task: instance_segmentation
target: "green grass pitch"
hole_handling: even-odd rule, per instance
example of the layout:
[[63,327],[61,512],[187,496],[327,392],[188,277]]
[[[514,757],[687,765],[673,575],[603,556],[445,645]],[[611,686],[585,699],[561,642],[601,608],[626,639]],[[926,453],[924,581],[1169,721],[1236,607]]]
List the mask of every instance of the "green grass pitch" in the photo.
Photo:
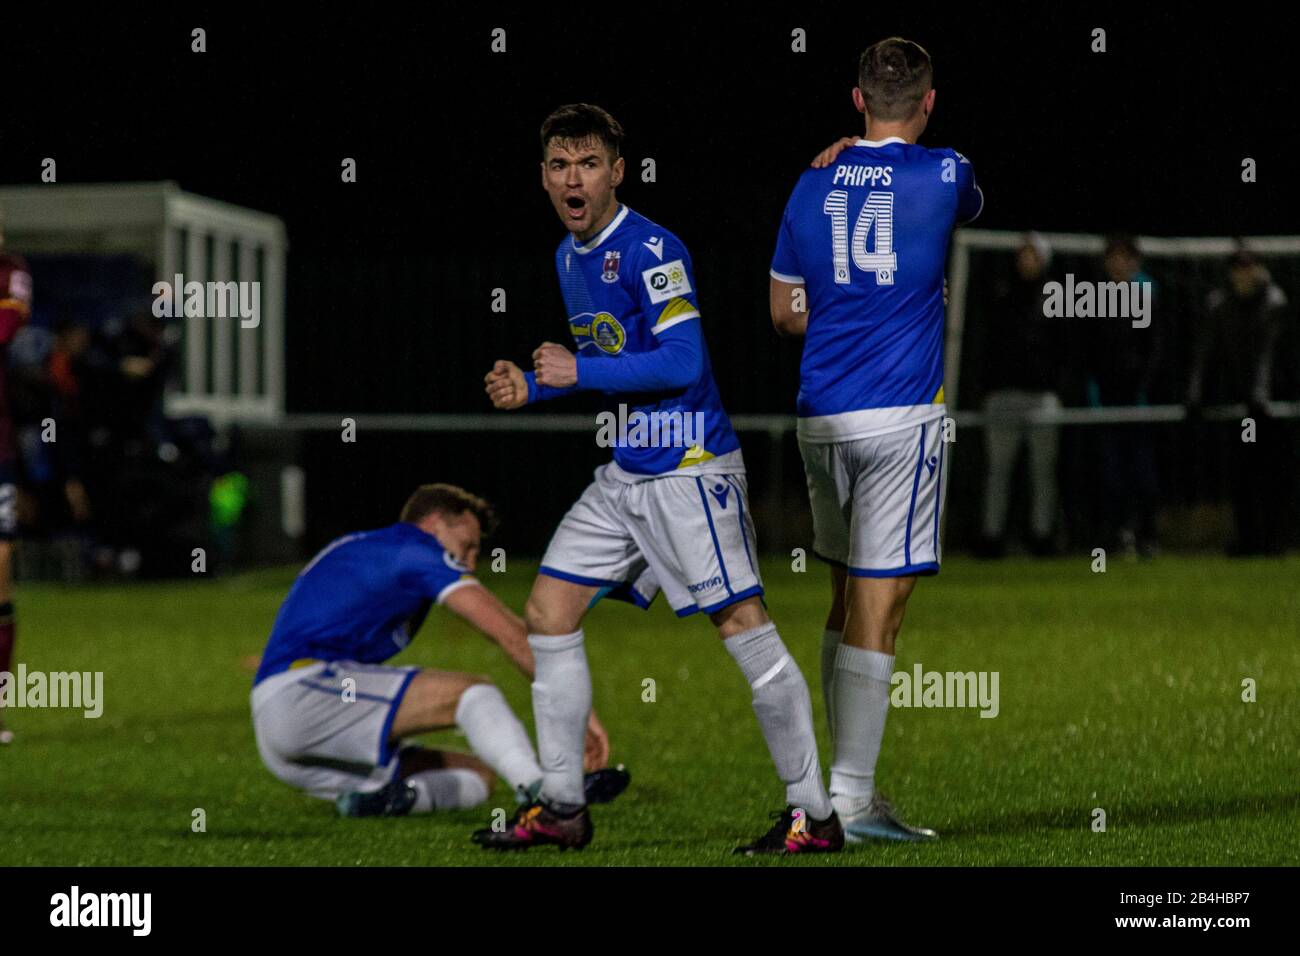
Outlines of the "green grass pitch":
[[[299,795],[270,776],[257,759],[248,713],[249,657],[258,654],[293,568],[212,581],[117,587],[22,586],[17,592],[19,657],[32,670],[104,671],[105,709],[97,721],[68,710],[10,710],[18,741],[0,751],[0,865],[1080,865],[1294,865],[1300,848],[1300,562],[1167,557],[1144,563],[1111,562],[1107,573],[1092,573],[1087,556],[1041,562],[949,560],[940,578],[921,581],[907,613],[897,667],[1000,673],[1000,713],[985,720],[973,709],[892,709],[877,781],[909,820],[938,828],[943,840],[930,846],[857,846],[834,858],[746,861],[729,857],[731,846],[764,830],[783,797],[750,708],[748,688],[706,620],[674,618],[661,601],[648,613],[606,601],[586,621],[597,708],[612,735],[613,759],[631,769],[634,784],[616,804],[594,808],[596,841],[580,855],[543,848],[515,856],[490,855],[469,843],[469,832],[489,819],[485,810],[391,820],[339,820],[330,804]],[[804,574],[772,559],[763,566],[772,614],[810,682],[825,769],[830,763],[816,662],[828,588],[825,569],[813,563]],[[531,728],[528,687],[494,648],[444,611],[436,611],[397,662],[490,673]],[[536,566],[512,561],[508,573],[482,575],[513,607],[521,607]],[[488,806],[512,806],[506,787],[498,785]],[[1257,701],[1242,702],[1244,678],[1257,682]],[[1106,832],[1092,830],[1094,807],[1106,811]],[[196,807],[206,813],[206,833],[190,829]],[[428,739],[463,749],[451,731]],[[643,701],[646,678],[655,680],[655,701]]]

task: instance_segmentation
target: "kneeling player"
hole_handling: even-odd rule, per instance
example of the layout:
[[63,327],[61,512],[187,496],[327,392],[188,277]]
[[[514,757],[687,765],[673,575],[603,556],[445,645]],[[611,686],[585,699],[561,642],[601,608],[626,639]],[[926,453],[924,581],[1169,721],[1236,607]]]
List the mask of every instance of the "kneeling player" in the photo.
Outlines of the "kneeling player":
[[[330,544],[301,571],[280,609],[252,690],[253,721],[260,756],[275,777],[316,797],[333,800],[345,816],[401,815],[475,806],[488,798],[495,774],[507,782],[524,802],[537,794],[543,774],[525,730],[500,691],[484,677],[415,667],[382,666],[413,639],[433,603],[443,604],[500,645],[522,672],[532,677],[533,659],[523,622],[472,576],[483,534],[491,531],[496,519],[488,503],[452,485],[422,485],[407,501],[398,524],[343,536]],[[463,730],[475,755],[439,751],[403,743],[403,738],[453,726]],[[602,770],[584,777],[589,800],[605,801],[620,793],[629,779],[623,770]],[[586,729],[585,762],[592,769],[603,767],[608,757],[608,738],[593,712]]]

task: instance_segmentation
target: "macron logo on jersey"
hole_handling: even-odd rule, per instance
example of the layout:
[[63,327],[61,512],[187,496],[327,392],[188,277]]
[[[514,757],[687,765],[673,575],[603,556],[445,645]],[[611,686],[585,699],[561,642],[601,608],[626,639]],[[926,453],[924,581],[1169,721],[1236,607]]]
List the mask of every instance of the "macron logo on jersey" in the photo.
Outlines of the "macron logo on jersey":
[[662,237],[651,237],[650,241],[643,242],[643,246],[653,253],[658,260],[662,262],[663,242]]
[[678,259],[660,266],[652,267],[643,271],[642,276],[652,304],[658,304],[672,298],[692,293],[692,288],[683,261]]

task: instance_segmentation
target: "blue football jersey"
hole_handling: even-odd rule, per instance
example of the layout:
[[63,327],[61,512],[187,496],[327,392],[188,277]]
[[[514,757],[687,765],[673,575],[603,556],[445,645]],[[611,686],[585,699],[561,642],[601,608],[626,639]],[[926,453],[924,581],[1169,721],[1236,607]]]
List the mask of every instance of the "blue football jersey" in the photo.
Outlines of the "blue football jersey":
[[892,138],[877,142],[862,140],[841,152],[827,169],[806,169],[795,186],[782,219],[771,268],[774,279],[806,285],[808,319],[797,408],[800,436],[811,441],[840,441],[883,433],[943,416],[944,266],[953,226],[976,217],[984,204],[969,160],[952,149],[931,149]]
[[381,663],[400,652],[416,634],[433,603],[440,603],[459,586],[476,583],[469,570],[446,552],[436,538],[410,523],[400,522],[384,528],[345,535],[330,543],[300,572],[280,608],[254,683],[287,669],[298,659],[349,660],[364,663]]
[[[688,251],[676,236],[623,205],[606,228],[583,244],[570,234],[561,241],[556,253],[556,267],[578,356],[612,362],[656,348],[656,336],[678,324],[700,319],[693,266]],[[628,419],[638,412],[647,417],[675,415],[691,429],[685,441],[657,446],[648,436],[640,446],[635,432],[614,446],[614,461],[629,473],[658,475],[705,462],[738,449],[740,445],[724,409],[705,348],[700,374],[684,390],[634,394],[606,391],[627,405]]]

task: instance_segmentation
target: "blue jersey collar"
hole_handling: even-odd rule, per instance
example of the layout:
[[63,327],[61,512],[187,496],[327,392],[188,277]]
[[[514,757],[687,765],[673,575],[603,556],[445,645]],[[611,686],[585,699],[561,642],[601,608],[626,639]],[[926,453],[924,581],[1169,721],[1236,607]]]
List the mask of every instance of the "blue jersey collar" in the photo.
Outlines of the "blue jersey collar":
[[596,249],[620,226],[628,214],[629,210],[625,204],[620,204],[619,212],[603,230],[585,243],[580,245],[577,241],[575,236],[571,234],[571,241],[574,250],[581,254],[586,254]]

